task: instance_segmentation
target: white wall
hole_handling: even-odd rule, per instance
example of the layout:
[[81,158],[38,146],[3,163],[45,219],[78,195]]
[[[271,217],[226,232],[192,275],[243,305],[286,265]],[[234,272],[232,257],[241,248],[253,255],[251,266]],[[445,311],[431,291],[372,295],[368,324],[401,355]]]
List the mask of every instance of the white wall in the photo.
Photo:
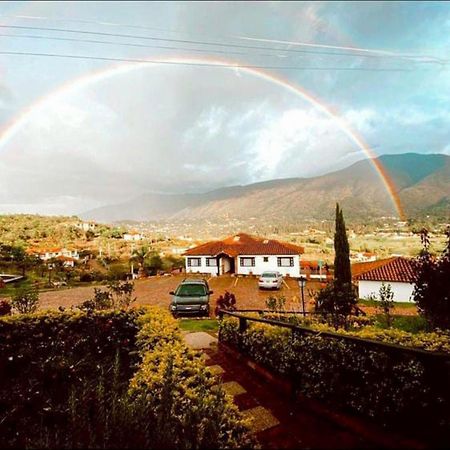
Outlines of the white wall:
[[[244,267],[240,266],[240,257],[253,257],[253,255],[240,255],[236,260],[236,273],[244,275],[248,275],[251,271],[255,275],[259,275],[266,271],[279,271],[283,275],[288,275],[294,277],[300,277],[300,257],[297,255],[266,255],[268,258],[268,262],[264,262],[264,255],[259,255],[255,256],[255,267]],[[294,257],[294,266],[290,267],[278,267],[277,262],[278,257]]]
[[217,266],[206,266],[206,257],[204,256],[196,256],[195,258],[200,258],[201,260],[201,265],[199,266],[193,266],[189,267],[187,262],[188,258],[193,258],[195,257],[193,256],[185,256],[185,261],[186,273],[194,273],[209,274],[214,276],[217,275]]
[[[405,302],[412,301],[411,298],[414,287],[414,284],[410,283],[392,282],[385,282],[386,285],[390,283],[393,293],[394,291],[394,296],[393,300],[399,302]],[[358,282],[359,298],[365,299],[371,294],[375,294],[378,300],[379,298],[379,290],[382,284],[382,281],[369,281],[361,280]]]

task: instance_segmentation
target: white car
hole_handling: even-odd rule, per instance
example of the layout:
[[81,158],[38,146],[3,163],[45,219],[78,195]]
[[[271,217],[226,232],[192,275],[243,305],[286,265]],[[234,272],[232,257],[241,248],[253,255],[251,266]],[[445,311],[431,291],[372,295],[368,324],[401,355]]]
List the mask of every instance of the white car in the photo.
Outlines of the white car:
[[280,272],[272,271],[265,271],[267,272],[263,272],[259,278],[258,285],[260,289],[280,289],[281,286],[283,282],[283,277]]

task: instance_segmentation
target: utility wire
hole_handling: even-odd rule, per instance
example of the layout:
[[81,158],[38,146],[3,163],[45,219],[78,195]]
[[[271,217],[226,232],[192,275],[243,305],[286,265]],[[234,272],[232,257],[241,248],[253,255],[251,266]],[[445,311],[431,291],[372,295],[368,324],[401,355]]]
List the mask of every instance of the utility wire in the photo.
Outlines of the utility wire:
[[[347,47],[336,45],[314,43],[296,42],[272,39],[267,39],[244,36],[232,36],[233,39],[271,43],[282,44],[292,46],[315,47],[323,49],[328,48],[336,50],[349,50],[352,52],[359,52],[364,54],[344,53],[339,54],[343,56],[380,57],[386,57],[411,58],[413,59],[420,58],[427,59],[423,62],[445,63],[449,61],[435,56],[416,54],[397,53],[390,51],[366,48]],[[183,34],[189,36],[193,34],[185,31],[170,29],[120,23],[82,19],[21,15],[0,15],[0,17],[18,19],[63,22],[75,22],[87,24],[93,24],[102,26],[117,27],[153,31],[158,31],[179,34]],[[215,36],[216,39],[224,39],[224,37]],[[323,53],[333,55],[338,53],[330,53],[325,52]],[[198,36],[205,36],[205,34],[201,34]]]
[[1,24],[0,28],[32,30],[84,34],[102,36],[115,37],[131,39],[137,39],[172,42],[186,44],[194,44],[198,45],[237,48],[257,50],[270,50],[280,52],[312,54],[346,56],[370,58],[405,58],[405,56],[396,54],[392,55],[347,52],[325,51],[320,51],[288,48],[268,47],[249,45],[206,41],[179,39],[167,38],[163,38],[151,36],[112,33],[93,31],[47,27],[22,26],[16,25],[5,25]]
[[[279,58],[286,57],[286,55],[282,55],[263,53],[258,53],[234,51],[200,49],[196,48],[171,46],[152,45],[144,44],[119,42],[88,39],[84,39],[64,37],[44,36],[40,35],[20,34],[21,35],[15,34],[0,33],[0,37],[15,38],[26,38],[48,40],[62,41],[86,43],[102,44],[142,48],[152,48],[169,50],[186,51],[206,53],[210,54],[213,53],[237,55],[245,55],[260,56],[277,57]],[[279,53],[283,52],[281,49]]]
[[230,68],[257,69],[291,70],[316,71],[360,71],[383,72],[411,72],[415,69],[389,68],[375,68],[353,67],[330,67],[286,66],[250,65],[222,63],[190,62],[145,59],[123,58],[106,57],[86,55],[77,55],[49,53],[6,51],[0,51],[0,55],[12,55],[27,56],[50,57],[76,59],[95,60],[103,61],[124,62],[164,65],[175,65],[201,67]]

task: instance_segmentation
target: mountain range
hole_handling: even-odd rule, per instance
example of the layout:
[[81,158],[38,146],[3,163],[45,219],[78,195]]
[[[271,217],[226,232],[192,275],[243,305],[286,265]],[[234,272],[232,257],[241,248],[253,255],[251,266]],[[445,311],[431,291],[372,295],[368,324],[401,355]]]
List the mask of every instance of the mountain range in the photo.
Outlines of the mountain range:
[[[226,187],[208,192],[195,194],[163,194],[147,193],[123,203],[104,206],[79,214],[85,219],[107,222],[130,220],[140,221],[163,220],[179,221],[204,220],[218,221],[232,218],[244,220],[252,218],[270,220],[328,219],[333,216],[335,203],[339,202],[345,211],[346,218],[355,219],[372,218],[397,215],[393,202],[381,178],[374,167],[373,161],[367,159],[355,163],[347,168],[316,177],[280,179],[245,185]],[[446,218],[450,217],[450,156],[442,154],[427,154],[405,153],[401,154],[379,156],[378,160],[393,183],[407,217],[434,215]]]

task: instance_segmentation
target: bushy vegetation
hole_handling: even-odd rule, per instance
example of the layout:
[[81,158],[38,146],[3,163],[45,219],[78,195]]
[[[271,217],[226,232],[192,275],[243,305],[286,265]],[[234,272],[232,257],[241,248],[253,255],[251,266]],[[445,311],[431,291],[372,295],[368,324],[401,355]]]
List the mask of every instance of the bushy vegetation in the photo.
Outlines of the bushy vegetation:
[[39,306],[39,294],[36,288],[32,287],[20,287],[16,289],[16,290],[12,298],[11,305],[17,312],[23,314],[36,312]]
[[434,327],[439,328],[450,329],[450,228],[446,231],[447,243],[445,249],[440,257],[433,257],[430,251],[430,242],[427,230],[423,229],[421,235],[423,249],[415,264],[416,268],[417,276],[413,293],[413,299],[416,303],[420,312],[429,322]]
[[0,423],[0,447],[43,448],[231,448],[252,443],[247,438],[247,428],[231,399],[220,389],[210,389],[218,382],[204,366],[198,354],[185,346],[175,320],[165,311],[155,308],[146,310],[46,313],[13,316],[0,319],[0,366],[5,380],[0,387],[0,409],[5,412]]
[[[292,382],[304,395],[321,399],[335,406],[351,410],[376,419],[380,422],[398,429],[402,427],[432,433],[438,439],[448,438],[448,431],[450,424],[450,401],[448,387],[448,372],[447,361],[422,358],[400,350],[383,349],[361,342],[329,337],[319,333],[293,332],[289,329],[252,322],[241,335],[237,318],[225,318],[219,325],[220,341],[237,347],[252,359]],[[440,336],[428,336],[430,349],[437,349]],[[379,334],[384,333],[393,339],[393,330],[378,330]],[[450,351],[448,336],[443,347]],[[350,333],[341,329],[342,334]],[[366,333],[359,337],[369,337]],[[414,339],[420,338],[415,334]]]

